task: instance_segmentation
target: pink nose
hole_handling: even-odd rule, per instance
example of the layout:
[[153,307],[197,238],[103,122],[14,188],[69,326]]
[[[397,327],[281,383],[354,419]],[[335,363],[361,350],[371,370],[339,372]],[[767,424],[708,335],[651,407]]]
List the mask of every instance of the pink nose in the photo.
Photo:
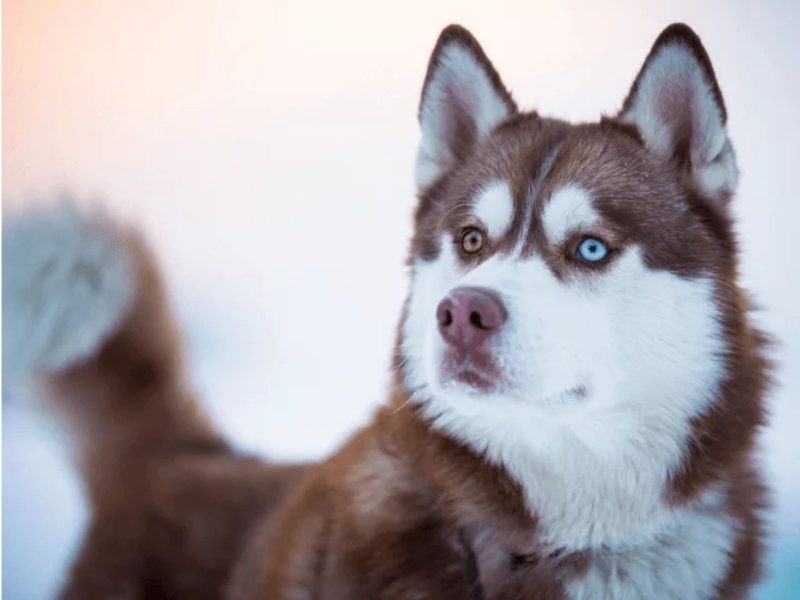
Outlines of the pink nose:
[[499,297],[488,289],[473,287],[462,287],[452,290],[439,305],[436,312],[439,330],[442,336],[447,343],[464,352],[469,352],[475,349],[483,342],[499,331],[507,317],[507,313]]

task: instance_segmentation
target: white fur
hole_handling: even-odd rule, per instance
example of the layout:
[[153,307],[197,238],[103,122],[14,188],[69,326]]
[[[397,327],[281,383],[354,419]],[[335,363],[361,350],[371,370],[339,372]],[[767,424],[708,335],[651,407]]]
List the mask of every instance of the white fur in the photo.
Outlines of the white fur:
[[651,545],[622,548],[599,554],[586,574],[569,582],[566,591],[568,597],[575,600],[613,599],[618,600],[669,599],[704,599],[713,597],[715,588],[727,570],[729,553],[735,542],[735,524],[724,511],[722,494],[710,492],[697,503],[676,510],[674,524],[661,533]]
[[[454,258],[452,240],[443,238],[438,258],[415,263],[402,345],[408,382],[432,422],[506,470],[521,484],[532,514],[539,518],[541,543],[570,551],[602,549],[619,553],[632,546],[644,547],[655,562],[676,560],[658,550],[663,536],[679,527],[684,515],[664,503],[664,491],[670,476],[682,459],[691,419],[709,407],[723,372],[723,344],[712,279],[701,277],[691,279],[646,267],[639,247],[627,247],[605,271],[558,279],[539,257],[494,256],[472,270],[464,270]],[[501,295],[510,317],[496,341],[495,354],[506,384],[487,394],[461,384],[440,382],[439,366],[444,344],[437,332],[435,314],[437,303],[454,287],[464,285],[486,286]],[[589,214],[582,195],[573,191],[557,199],[550,223],[556,235],[575,222],[569,215],[578,215],[582,223]]]
[[63,203],[57,207],[32,211],[6,219],[3,235],[3,339],[4,373],[14,379],[37,369],[52,370],[62,369],[91,355],[119,322],[133,296],[134,279],[129,258],[115,228],[102,215],[82,213],[70,203]]
[[547,238],[553,244],[561,242],[571,233],[581,230],[590,230],[599,220],[599,215],[593,206],[587,193],[583,188],[573,185],[568,185],[555,191],[543,209],[542,220]]
[[649,148],[666,159],[672,158],[678,136],[688,130],[691,136],[690,147],[691,178],[700,191],[712,198],[727,198],[735,191],[738,180],[738,171],[733,150],[728,138],[721,111],[702,67],[689,49],[681,43],[676,42],[662,47],[654,56],[643,73],[629,109],[620,115],[622,120],[636,125]]
[[474,127],[478,137],[484,136],[509,115],[509,108],[497,92],[484,68],[475,58],[471,51],[456,41],[454,41],[441,50],[438,64],[426,88],[420,112],[421,139],[417,155],[415,177],[418,188],[422,189],[430,184],[452,165],[455,159],[451,145],[451,134],[459,119],[468,119]]
[[512,195],[508,184],[503,181],[495,181],[487,186],[478,196],[474,204],[473,213],[485,226],[490,237],[500,237],[505,233],[511,224],[514,213],[514,204]]

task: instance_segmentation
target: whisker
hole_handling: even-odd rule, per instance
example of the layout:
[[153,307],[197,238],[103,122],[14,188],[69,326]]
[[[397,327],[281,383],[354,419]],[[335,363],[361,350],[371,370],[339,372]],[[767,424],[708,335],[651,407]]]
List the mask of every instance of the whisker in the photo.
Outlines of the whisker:
[[398,362],[391,367],[390,373],[395,374],[402,368],[407,364],[411,357],[409,356],[404,357]]
[[410,392],[406,401],[404,402],[393,411],[392,414],[396,414],[398,412],[406,406],[411,403],[415,403],[419,402],[423,403],[427,402],[426,398],[422,394],[426,386],[422,385],[423,386],[418,387]]

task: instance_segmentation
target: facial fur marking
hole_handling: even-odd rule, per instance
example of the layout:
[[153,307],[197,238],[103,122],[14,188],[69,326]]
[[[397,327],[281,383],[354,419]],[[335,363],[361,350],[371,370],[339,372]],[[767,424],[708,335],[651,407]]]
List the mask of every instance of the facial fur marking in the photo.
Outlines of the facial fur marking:
[[410,294],[407,309],[407,316],[403,324],[403,333],[402,352],[405,365],[404,374],[406,385],[414,391],[418,400],[424,400],[430,380],[431,374],[429,364],[424,358],[434,352],[436,330],[435,309],[444,296],[458,282],[458,268],[452,238],[445,236],[439,242],[440,250],[438,256],[432,260],[416,260],[412,267],[411,286],[417,292]]
[[548,240],[553,244],[561,242],[570,233],[576,230],[590,228],[599,222],[599,215],[592,205],[590,197],[586,190],[575,185],[567,185],[554,192],[543,208],[542,221]]
[[527,235],[530,230],[531,221],[533,217],[533,210],[538,195],[544,181],[549,174],[561,148],[560,142],[549,150],[542,163],[537,174],[528,191],[526,199],[526,208],[518,246],[520,252],[526,242]]
[[508,183],[504,181],[495,181],[482,190],[475,201],[474,214],[486,227],[489,234],[492,238],[501,237],[508,229],[512,222],[514,211],[514,201]]

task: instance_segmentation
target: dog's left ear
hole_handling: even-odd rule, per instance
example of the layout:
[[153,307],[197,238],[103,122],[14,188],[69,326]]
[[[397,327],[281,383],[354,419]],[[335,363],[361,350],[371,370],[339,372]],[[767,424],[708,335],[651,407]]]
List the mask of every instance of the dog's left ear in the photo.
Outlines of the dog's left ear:
[[618,118],[622,121],[636,126],[646,146],[653,152],[666,160],[674,161],[687,177],[689,185],[698,193],[721,204],[727,204],[735,192],[738,176],[735,155],[726,130],[727,115],[723,99],[708,55],[694,31],[684,24],[673,24],[663,31],[654,44],[629,93]]
[[419,112],[419,119],[422,136],[417,155],[416,180],[418,190],[422,191],[444,173],[466,157],[478,140],[489,133],[496,125],[516,111],[515,103],[475,38],[463,27],[452,25],[442,31],[431,56],[423,89]]

